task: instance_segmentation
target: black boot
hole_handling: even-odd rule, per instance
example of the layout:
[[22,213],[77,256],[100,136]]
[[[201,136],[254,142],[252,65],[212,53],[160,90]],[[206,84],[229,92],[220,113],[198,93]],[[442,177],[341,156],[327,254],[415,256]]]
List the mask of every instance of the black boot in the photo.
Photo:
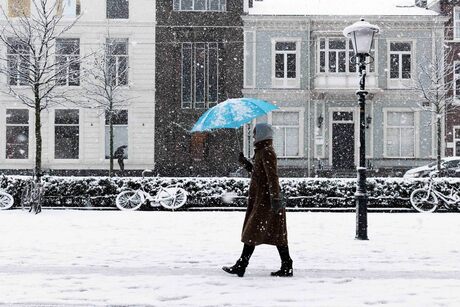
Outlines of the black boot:
[[230,274],[235,274],[240,277],[243,277],[250,258],[255,248],[255,246],[248,245],[244,244],[243,251],[241,256],[239,260],[233,266],[229,267],[225,266],[221,268],[226,272]]
[[235,265],[229,267],[225,266],[221,268],[226,272],[230,274],[235,274],[240,277],[243,277],[245,273],[246,268],[248,264],[248,262],[245,262],[241,259],[239,259],[235,264]]
[[281,261],[281,266],[280,270],[271,273],[271,276],[282,277],[292,277],[293,275],[293,268],[292,266],[293,262],[291,258],[290,258],[288,246],[277,246],[278,251],[280,255]]

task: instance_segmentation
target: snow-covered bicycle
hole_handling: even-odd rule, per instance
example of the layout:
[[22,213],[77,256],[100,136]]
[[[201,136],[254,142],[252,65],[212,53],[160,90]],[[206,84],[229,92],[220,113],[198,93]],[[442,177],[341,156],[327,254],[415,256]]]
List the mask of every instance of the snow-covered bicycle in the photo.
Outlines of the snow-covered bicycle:
[[444,205],[448,209],[455,207],[460,210],[460,195],[458,189],[452,188],[448,196],[444,194],[438,190],[433,186],[433,178],[430,178],[429,182],[428,187],[417,189],[412,192],[410,196],[410,201],[413,208],[420,212],[425,213],[430,213],[435,211],[440,205]]
[[5,210],[9,209],[13,206],[14,202],[13,196],[9,194],[4,191],[0,190],[0,210]]
[[[163,207],[167,209],[174,210],[181,208],[187,202],[187,192],[177,184],[164,187],[160,187],[154,191],[156,195],[151,195],[150,192],[146,192],[142,186],[140,189],[123,191],[116,196],[116,206],[121,210],[133,211],[139,209],[144,203],[148,202],[153,207]],[[151,171],[147,170],[142,173],[143,178],[145,173]]]

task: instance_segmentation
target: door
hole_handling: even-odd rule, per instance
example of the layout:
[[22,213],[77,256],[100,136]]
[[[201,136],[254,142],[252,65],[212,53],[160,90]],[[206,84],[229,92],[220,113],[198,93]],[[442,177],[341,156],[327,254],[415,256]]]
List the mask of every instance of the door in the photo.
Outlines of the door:
[[332,165],[334,169],[355,169],[355,129],[353,119],[353,112],[334,111],[332,115]]

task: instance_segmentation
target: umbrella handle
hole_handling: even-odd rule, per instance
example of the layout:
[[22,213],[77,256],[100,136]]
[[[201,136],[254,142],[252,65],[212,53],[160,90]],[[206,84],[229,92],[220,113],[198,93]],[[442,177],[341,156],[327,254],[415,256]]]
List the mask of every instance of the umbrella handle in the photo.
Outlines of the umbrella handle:
[[242,151],[239,138],[238,132],[239,128],[235,129],[233,130],[235,130],[236,138],[238,146],[239,152],[243,152]]

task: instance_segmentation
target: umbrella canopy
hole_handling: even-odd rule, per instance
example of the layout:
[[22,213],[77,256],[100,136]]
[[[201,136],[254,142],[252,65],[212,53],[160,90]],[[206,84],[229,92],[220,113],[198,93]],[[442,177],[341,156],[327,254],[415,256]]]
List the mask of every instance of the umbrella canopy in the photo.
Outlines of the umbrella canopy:
[[256,118],[265,115],[278,108],[278,107],[264,100],[252,98],[237,98],[235,99],[230,99],[218,104],[207,111],[198,119],[191,131],[192,132],[208,131],[213,129],[226,128],[238,128]]

